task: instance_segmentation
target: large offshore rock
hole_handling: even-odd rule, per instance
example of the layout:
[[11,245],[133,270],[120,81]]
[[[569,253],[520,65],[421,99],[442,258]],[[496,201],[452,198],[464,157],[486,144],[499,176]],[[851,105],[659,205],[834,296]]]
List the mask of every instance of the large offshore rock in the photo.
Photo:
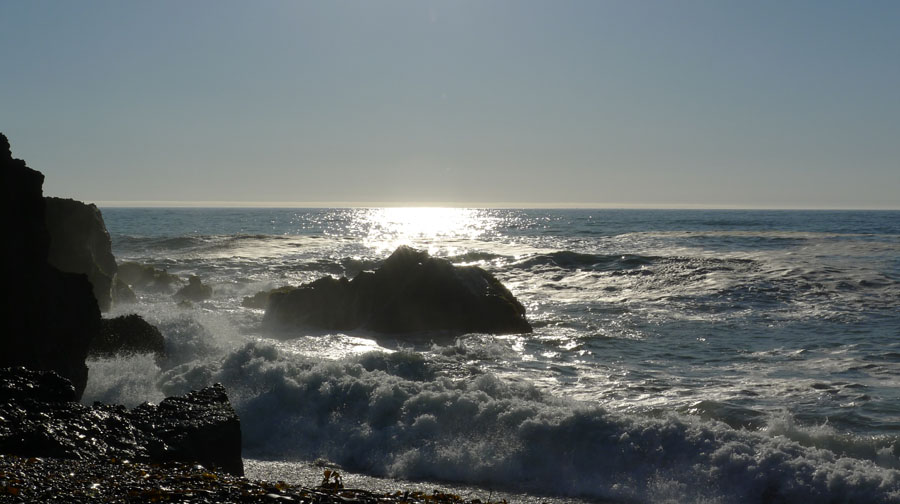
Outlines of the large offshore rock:
[[117,354],[144,353],[153,353],[162,357],[165,353],[165,340],[159,329],[147,322],[140,316],[136,314],[131,314],[108,319],[102,319],[100,334],[93,340],[89,349],[89,354],[96,356],[109,356]]
[[113,458],[152,463],[173,462],[198,463],[239,475],[243,475],[240,422],[229,401],[224,387],[218,384],[178,397],[166,398],[158,406],[144,404],[130,411],[124,407],[95,403],[91,408],[74,401],[74,389],[68,381],[54,373],[33,371],[21,368],[0,368],[0,453],[32,457],[48,457],[85,460],[107,461]]
[[85,275],[62,272],[48,263],[50,239],[45,220],[45,203],[42,193],[43,174],[27,167],[24,161],[12,157],[6,137],[0,133],[0,173],[3,179],[7,220],[4,235],[7,258],[3,265],[5,275],[3,286],[6,298],[4,322],[5,326],[0,335],[0,367],[23,366],[39,370],[54,370],[71,381],[75,388],[76,396],[80,397],[86,385],[87,371],[85,360],[89,343],[99,332],[100,312],[89,281]]
[[51,265],[65,272],[86,274],[92,285],[94,294],[101,311],[109,311],[116,295],[115,283],[117,271],[117,264],[111,250],[111,241],[100,211],[95,205],[69,199],[46,197],[45,202],[46,211],[45,220],[50,236],[50,243],[48,259]]
[[525,316],[525,309],[517,299],[490,273],[476,266],[456,267],[446,260],[431,257],[425,252],[402,246],[395,251],[376,272],[362,272],[352,280],[325,277],[287,292],[273,292],[270,296],[264,320],[265,325],[272,328],[307,327],[329,330],[348,330],[362,328],[384,333],[405,333],[427,331],[479,332],[499,334],[526,333],[533,331]]

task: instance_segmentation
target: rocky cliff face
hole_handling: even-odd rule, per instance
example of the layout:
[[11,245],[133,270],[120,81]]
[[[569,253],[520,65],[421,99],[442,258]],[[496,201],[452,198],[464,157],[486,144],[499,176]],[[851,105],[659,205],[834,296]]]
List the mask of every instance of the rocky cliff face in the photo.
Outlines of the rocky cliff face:
[[375,272],[362,272],[352,280],[326,277],[292,290],[271,293],[263,323],[273,328],[294,327],[309,327],[330,330],[368,329],[384,333],[408,333],[428,331],[479,332],[498,334],[527,333],[533,331],[525,316],[525,308],[490,272],[474,266],[456,267],[446,260],[430,257],[426,252],[400,246]]
[[85,360],[90,342],[98,334],[100,326],[100,312],[88,278],[81,274],[65,273],[50,265],[48,261],[50,238],[45,222],[45,203],[42,193],[43,175],[38,171],[28,168],[24,161],[12,157],[7,138],[0,133],[0,173],[3,177],[7,222],[4,236],[7,254],[3,267],[5,271],[4,286],[7,300],[4,331],[0,335],[0,367],[23,366],[38,370],[53,370],[71,381],[77,397],[81,396],[87,381],[87,370]]
[[46,197],[45,202],[45,221],[50,237],[48,259],[51,265],[65,272],[86,274],[92,285],[93,292],[101,311],[108,311],[116,298],[116,285],[117,265],[111,249],[111,241],[100,211],[95,205],[69,199]]

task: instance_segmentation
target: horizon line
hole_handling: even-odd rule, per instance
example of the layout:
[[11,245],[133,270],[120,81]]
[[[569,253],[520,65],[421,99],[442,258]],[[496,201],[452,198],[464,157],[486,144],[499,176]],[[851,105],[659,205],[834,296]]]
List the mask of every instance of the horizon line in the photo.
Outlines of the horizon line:
[[104,200],[94,202],[98,207],[117,208],[479,208],[502,209],[647,209],[670,210],[846,210],[891,211],[900,210],[900,206],[891,207],[887,206],[806,206],[715,204],[691,203],[599,203],[577,202],[407,202],[325,201],[308,202],[286,201],[243,201],[209,200],[193,201],[171,200]]

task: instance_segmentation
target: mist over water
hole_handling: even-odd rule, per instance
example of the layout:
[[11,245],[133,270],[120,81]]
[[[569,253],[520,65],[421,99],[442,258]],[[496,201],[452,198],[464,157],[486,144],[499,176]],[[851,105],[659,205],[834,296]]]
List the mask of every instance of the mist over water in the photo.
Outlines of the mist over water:
[[[184,278],[195,273],[215,289],[212,300],[182,308],[167,294],[140,292],[138,305],[118,307],[114,313],[138,312],[161,329],[169,354],[161,361],[142,355],[92,361],[86,399],[137,405],[219,381],[225,384],[242,421],[245,458],[299,462],[323,459],[367,475],[457,482],[538,494],[643,502],[900,502],[900,212],[391,209],[141,209],[103,208],[116,257],[164,268]],[[277,340],[259,329],[263,311],[241,307],[241,299],[261,290],[375,269],[400,243],[417,247],[458,264],[476,264],[494,273],[523,303],[536,332],[529,335],[424,336],[416,345],[366,333],[297,333]]]

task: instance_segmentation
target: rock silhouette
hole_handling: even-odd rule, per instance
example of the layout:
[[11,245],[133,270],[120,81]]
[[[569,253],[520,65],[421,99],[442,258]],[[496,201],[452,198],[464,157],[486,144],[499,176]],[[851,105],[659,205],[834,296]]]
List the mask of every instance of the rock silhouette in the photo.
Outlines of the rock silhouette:
[[446,260],[430,257],[427,252],[401,246],[374,272],[361,272],[353,280],[325,277],[286,292],[271,292],[263,324],[271,328],[307,327],[328,330],[350,330],[360,328],[391,334],[429,331],[476,332],[503,334],[532,332],[532,328],[525,318],[525,309],[505,287],[490,273],[476,266],[456,267]]
[[137,314],[132,314],[101,320],[101,329],[98,337],[93,340],[89,349],[89,354],[95,356],[110,356],[118,354],[143,353],[152,353],[162,357],[165,353],[165,341],[160,331]]
[[134,262],[125,262],[118,265],[118,278],[136,290],[145,290],[151,292],[156,292],[171,293],[173,289],[173,284],[178,284],[182,280],[176,275],[170,274],[164,269],[157,269],[151,266],[141,264]]
[[0,367],[23,366],[38,370],[54,370],[74,384],[76,397],[80,397],[86,385],[88,371],[85,360],[90,342],[99,333],[100,313],[91,284],[86,275],[63,272],[49,264],[50,235],[46,226],[45,202],[42,192],[43,174],[26,166],[24,161],[12,158],[7,137],[0,133],[0,172],[3,178],[7,219],[6,238],[7,259],[4,264],[6,300],[5,328],[0,336]]
[[209,299],[212,295],[212,287],[203,284],[199,276],[190,275],[188,285],[178,290],[174,296],[177,300],[184,300],[200,302]]
[[[93,287],[93,291],[101,311],[109,311],[123,287],[116,285],[117,275],[117,264],[111,250],[111,241],[100,211],[95,205],[69,199],[45,197],[46,214],[45,219],[50,236],[50,245],[48,259],[51,265],[65,272],[86,274]],[[130,298],[127,293],[121,293],[126,303]]]

